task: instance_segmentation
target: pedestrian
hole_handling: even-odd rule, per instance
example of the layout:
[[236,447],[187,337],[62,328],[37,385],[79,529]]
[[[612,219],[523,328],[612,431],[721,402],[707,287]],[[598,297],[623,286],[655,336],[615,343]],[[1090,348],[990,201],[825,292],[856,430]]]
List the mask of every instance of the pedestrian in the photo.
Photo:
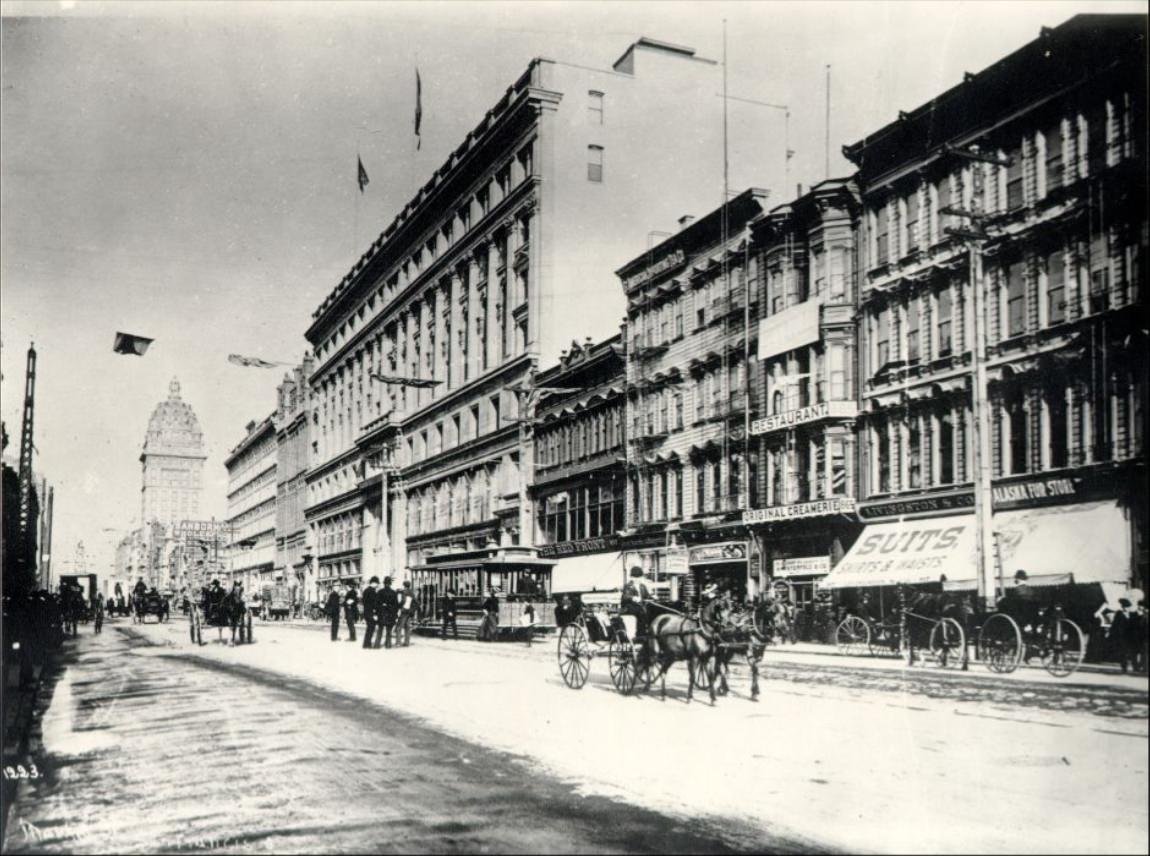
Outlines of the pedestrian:
[[1128,598],[1122,597],[1118,602],[1120,609],[1114,615],[1110,630],[1112,642],[1122,673],[1125,674],[1136,666],[1137,654],[1139,643],[1139,629],[1136,615],[1132,610],[1132,603]]
[[348,642],[356,642],[356,630],[355,625],[359,617],[359,597],[357,588],[355,582],[353,581],[348,584],[346,592],[343,599],[344,611],[344,615],[348,626],[349,636]]
[[341,597],[337,585],[333,585],[328,597],[325,608],[327,614],[331,623],[331,641],[338,641],[341,612]]
[[499,602],[495,590],[491,589],[488,597],[482,602],[483,618],[478,636],[480,641],[495,641],[498,633],[498,622]]
[[380,579],[373,575],[363,593],[362,602],[365,625],[365,634],[363,648],[372,648],[376,634],[378,614],[378,597],[377,586]]
[[535,622],[535,610],[532,603],[528,601],[523,609],[522,621],[526,634],[526,642],[528,647],[531,647],[533,639],[533,633]]
[[410,644],[411,629],[415,604],[412,588],[410,581],[404,581],[402,590],[399,595],[399,603],[397,633],[397,644],[407,648]]
[[94,631],[97,635],[102,632],[102,628],[104,616],[104,598],[102,593],[97,593],[94,605]]
[[1139,600],[1136,613],[1138,646],[1137,651],[1136,670],[1140,673],[1146,673],[1148,669],[1148,640],[1150,640],[1150,628],[1148,628],[1145,602],[1144,598]]
[[442,605],[442,638],[446,640],[447,636],[448,625],[452,628],[454,640],[459,638],[456,621],[457,607],[456,598],[453,589],[448,588],[443,596]]
[[396,592],[392,587],[392,578],[389,576],[384,578],[384,588],[379,592],[377,603],[379,608],[379,616],[385,636],[384,648],[392,648],[392,637],[398,606],[398,600]]

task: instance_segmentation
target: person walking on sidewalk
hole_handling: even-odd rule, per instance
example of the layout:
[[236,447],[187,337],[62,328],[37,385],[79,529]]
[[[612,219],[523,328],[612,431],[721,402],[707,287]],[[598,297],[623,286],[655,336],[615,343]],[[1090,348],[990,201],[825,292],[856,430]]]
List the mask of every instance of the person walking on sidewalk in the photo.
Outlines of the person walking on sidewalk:
[[499,602],[495,590],[491,588],[488,598],[483,601],[482,608],[484,613],[477,637],[480,641],[495,641],[498,634],[498,620]]
[[383,629],[384,637],[384,648],[391,648],[393,631],[395,625],[398,602],[396,593],[392,586],[392,578],[389,576],[384,578],[384,587],[378,594],[377,604],[379,611],[379,619]]
[[397,634],[397,644],[406,647],[410,645],[411,628],[415,603],[412,588],[410,581],[404,581],[402,590],[399,595],[399,610]]
[[377,586],[380,579],[373,575],[363,593],[362,602],[365,625],[365,634],[363,648],[371,648],[374,644],[378,621],[378,595]]
[[102,628],[104,616],[104,598],[102,593],[97,593],[93,607],[93,615],[94,631],[97,635],[102,632]]
[[331,641],[338,641],[341,612],[341,597],[338,585],[333,585],[325,606],[325,610],[329,617],[331,624]]
[[359,597],[357,588],[355,582],[353,581],[348,584],[347,591],[343,598],[344,610],[344,615],[347,623],[349,634],[349,641],[356,642],[356,630],[355,625],[359,618]]
[[459,637],[456,621],[457,605],[454,591],[449,587],[444,595],[442,602],[442,638],[446,641],[448,628],[449,624],[453,632],[453,638],[458,639]]

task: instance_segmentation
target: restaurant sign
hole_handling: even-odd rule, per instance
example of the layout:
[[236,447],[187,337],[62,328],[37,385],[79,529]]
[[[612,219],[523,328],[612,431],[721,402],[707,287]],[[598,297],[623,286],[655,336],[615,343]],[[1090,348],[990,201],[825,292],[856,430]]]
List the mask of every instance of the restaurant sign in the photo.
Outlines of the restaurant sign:
[[761,418],[752,422],[750,431],[751,435],[759,435],[829,418],[854,418],[857,414],[857,408],[853,401],[834,401],[821,403]]
[[748,524],[829,515],[854,513],[856,508],[854,499],[849,497],[839,497],[830,499],[811,502],[772,506],[745,511],[743,517],[743,523]]
[[619,539],[617,535],[606,536],[573,541],[566,541],[553,544],[539,546],[537,555],[541,558],[552,558],[619,550]]
[[722,543],[701,545],[690,548],[689,560],[691,564],[698,564],[740,561],[747,560],[747,547],[745,542],[726,542]]
[[685,255],[683,249],[676,249],[671,252],[640,272],[624,278],[623,283],[626,290],[645,283],[659,274],[685,263]]
[[828,574],[831,569],[830,558],[826,556],[816,556],[812,557],[799,557],[775,560],[772,565],[772,576],[777,577],[787,577],[821,575]]

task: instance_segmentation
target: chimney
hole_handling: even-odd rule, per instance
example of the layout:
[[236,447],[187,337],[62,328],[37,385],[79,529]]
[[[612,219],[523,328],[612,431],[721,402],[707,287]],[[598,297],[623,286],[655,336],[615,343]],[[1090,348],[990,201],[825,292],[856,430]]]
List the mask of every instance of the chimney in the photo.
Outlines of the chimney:
[[678,219],[679,231],[681,231],[689,226],[695,221],[696,217],[688,214],[682,216]]

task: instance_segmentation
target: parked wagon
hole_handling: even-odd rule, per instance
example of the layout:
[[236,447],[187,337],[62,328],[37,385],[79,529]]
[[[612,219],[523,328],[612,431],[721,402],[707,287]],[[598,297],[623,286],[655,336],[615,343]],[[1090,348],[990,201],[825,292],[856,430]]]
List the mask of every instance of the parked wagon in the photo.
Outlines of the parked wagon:
[[851,655],[899,655],[904,648],[904,640],[913,650],[926,651],[931,660],[941,667],[965,667],[967,660],[967,635],[951,604],[941,595],[920,595],[910,604],[880,617],[863,614],[851,614],[842,619],[835,630],[835,644],[840,653]]
[[189,618],[189,628],[191,643],[198,645],[203,645],[203,631],[205,627],[217,627],[219,641],[223,641],[223,629],[230,629],[231,635],[230,644],[253,643],[253,623],[251,614],[241,594],[236,589],[220,597],[213,597],[206,588],[198,601],[192,603]]
[[170,608],[168,599],[163,595],[153,590],[133,597],[133,607],[134,623],[145,623],[147,616],[152,615],[156,617],[158,622],[164,623],[170,619]]

